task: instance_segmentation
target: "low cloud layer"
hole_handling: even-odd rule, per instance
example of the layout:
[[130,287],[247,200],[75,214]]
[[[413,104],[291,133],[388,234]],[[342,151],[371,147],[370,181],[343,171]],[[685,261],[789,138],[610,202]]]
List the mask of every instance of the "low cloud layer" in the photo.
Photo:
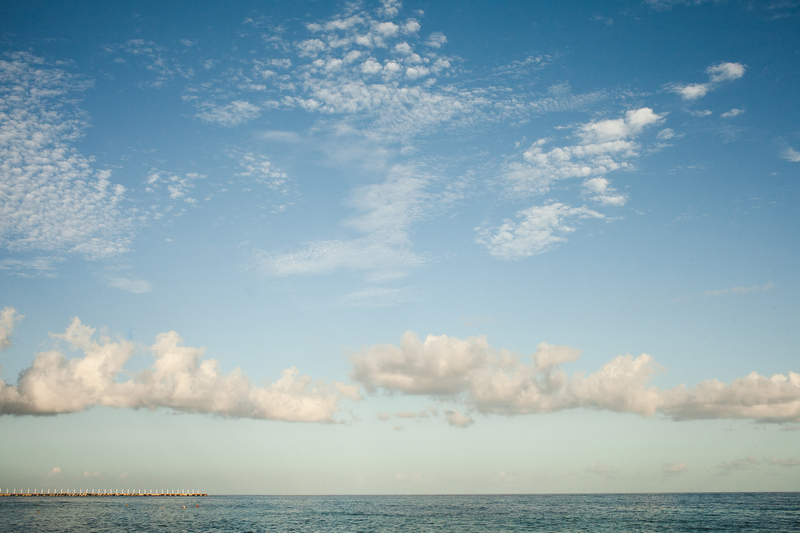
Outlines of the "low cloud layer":
[[457,398],[482,413],[512,415],[554,412],[581,407],[651,416],[658,414],[677,420],[725,418],[780,423],[800,421],[800,374],[792,372],[765,377],[754,372],[727,385],[713,378],[691,387],[679,386],[663,390],[649,384],[656,374],[662,372],[662,368],[649,354],[616,356],[595,372],[587,375],[579,371],[570,378],[560,366],[578,359],[580,350],[566,346],[557,346],[541,343],[528,361],[507,350],[492,348],[484,337],[459,338],[429,335],[423,342],[410,330],[402,336],[400,345],[382,344],[366,347],[349,357],[354,368],[350,376],[371,391],[381,390],[410,394]]
[[68,358],[56,349],[37,354],[31,366],[20,373],[17,386],[0,382],[0,414],[29,415],[50,415],[81,411],[94,406],[122,408],[167,408],[181,412],[214,414],[226,417],[250,418],[294,422],[336,422],[334,415],[338,410],[338,401],[343,397],[359,399],[358,387],[336,382],[314,381],[293,367],[284,370],[279,380],[260,387],[253,385],[239,368],[225,375],[216,360],[203,358],[203,349],[184,346],[178,334],[174,331],[158,335],[154,344],[146,349],[154,356],[153,366],[126,380],[119,379],[127,374],[123,367],[139,348],[135,343],[123,340],[114,341],[106,337],[95,338],[95,331],[75,318],[63,334],[53,336],[68,344],[71,349],[83,352],[83,357]]

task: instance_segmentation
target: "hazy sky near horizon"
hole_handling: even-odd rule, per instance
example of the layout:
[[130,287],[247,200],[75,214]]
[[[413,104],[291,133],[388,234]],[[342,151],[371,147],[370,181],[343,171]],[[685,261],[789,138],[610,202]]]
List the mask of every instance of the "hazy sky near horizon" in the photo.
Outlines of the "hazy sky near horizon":
[[381,2],[90,3],[4,2],[0,8],[0,443],[0,488],[186,488],[218,493],[455,493],[800,490],[800,215],[800,3],[767,1]]

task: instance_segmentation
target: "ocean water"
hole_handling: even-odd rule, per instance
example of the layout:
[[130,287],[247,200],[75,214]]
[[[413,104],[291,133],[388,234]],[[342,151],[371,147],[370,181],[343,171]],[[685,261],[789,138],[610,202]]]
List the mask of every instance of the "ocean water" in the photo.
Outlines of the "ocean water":
[[154,497],[76,498],[0,498],[0,532],[264,532],[460,532],[709,532],[800,531],[800,493],[703,493],[697,494],[402,496],[221,496],[166,498]]

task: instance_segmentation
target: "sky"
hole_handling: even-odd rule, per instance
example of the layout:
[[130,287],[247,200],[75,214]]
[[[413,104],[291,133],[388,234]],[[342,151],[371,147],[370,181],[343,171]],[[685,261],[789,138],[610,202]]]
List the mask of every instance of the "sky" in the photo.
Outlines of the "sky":
[[793,1],[630,0],[613,2],[366,1],[362,2],[59,2],[10,0],[0,3],[0,471],[0,489],[190,489],[216,494],[365,494],[800,491],[800,42],[800,3]]

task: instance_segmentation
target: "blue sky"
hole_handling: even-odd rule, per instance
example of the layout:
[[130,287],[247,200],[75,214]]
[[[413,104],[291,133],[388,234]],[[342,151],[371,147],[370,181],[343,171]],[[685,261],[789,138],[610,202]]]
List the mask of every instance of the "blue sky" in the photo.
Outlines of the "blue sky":
[[0,354],[0,486],[91,488],[196,488],[214,493],[453,493],[798,490],[800,407],[797,206],[800,199],[799,6],[792,2],[389,2],[238,2],[227,5],[97,3],[68,8],[52,2],[5,2],[0,9],[3,54],[0,64]]

